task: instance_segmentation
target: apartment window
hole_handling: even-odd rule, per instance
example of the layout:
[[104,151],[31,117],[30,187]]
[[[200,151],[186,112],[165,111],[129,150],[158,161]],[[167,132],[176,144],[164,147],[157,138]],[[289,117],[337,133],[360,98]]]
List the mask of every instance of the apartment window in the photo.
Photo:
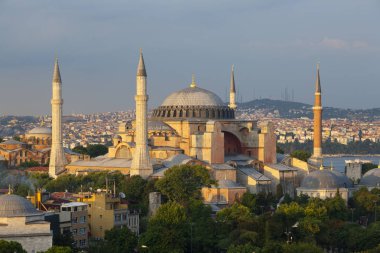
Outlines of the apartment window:
[[121,221],[121,214],[115,214],[115,221]]
[[86,246],[86,240],[84,239],[79,241],[79,246],[84,247],[82,246]]
[[80,219],[80,223],[85,223],[86,221],[86,216],[81,216]]
[[77,229],[73,229],[72,232],[73,235],[77,235],[77,231],[78,233]]
[[78,223],[78,217],[73,217],[72,222],[73,223]]
[[79,230],[79,234],[82,235],[84,235],[86,232],[86,228],[80,228]]
[[122,216],[122,220],[127,220],[127,214],[123,214]]

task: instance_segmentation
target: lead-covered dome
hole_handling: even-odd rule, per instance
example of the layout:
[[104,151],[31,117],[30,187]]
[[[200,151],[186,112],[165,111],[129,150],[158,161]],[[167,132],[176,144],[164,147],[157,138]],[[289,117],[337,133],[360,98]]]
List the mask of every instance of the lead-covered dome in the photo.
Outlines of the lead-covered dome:
[[346,188],[350,188],[352,187],[352,183],[347,176],[346,176],[341,173],[334,171],[326,169],[322,169],[322,170],[313,171],[308,175],[304,178],[301,184],[301,187],[307,189],[327,189]]
[[189,87],[173,93],[168,96],[163,102],[161,106],[224,106],[223,101],[214,93],[205,89],[197,87]]
[[20,196],[11,194],[5,194],[0,196],[0,217],[11,217],[28,216],[41,214],[41,212],[36,209],[28,200]]
[[36,127],[32,129],[27,133],[30,134],[46,134],[51,135],[52,133],[52,132],[51,128],[45,127]]
[[380,186],[380,168],[374,168],[365,173],[362,178],[360,182],[361,186],[362,185],[373,187],[377,187]]
[[197,87],[193,78],[193,81],[189,87],[170,94],[170,95],[166,97],[162,104],[154,110],[153,117],[161,119],[168,118],[174,119],[178,118],[183,119],[195,118],[202,119],[234,119],[234,110],[228,107],[221,99],[218,95],[208,90]]

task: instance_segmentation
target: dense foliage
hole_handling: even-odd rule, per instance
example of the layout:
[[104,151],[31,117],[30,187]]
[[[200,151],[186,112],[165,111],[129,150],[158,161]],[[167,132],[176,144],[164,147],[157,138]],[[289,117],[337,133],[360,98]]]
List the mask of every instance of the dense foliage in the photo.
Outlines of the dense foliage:
[[26,253],[26,251],[22,248],[21,244],[17,242],[11,241],[0,240],[0,253]]
[[[380,154],[380,142],[373,142],[369,140],[351,142],[346,145],[337,142],[333,142],[328,140],[322,144],[323,154],[360,154],[364,155],[373,154]],[[308,142],[302,143],[296,141],[292,143],[277,143],[278,147],[286,153],[291,154],[295,150],[304,150],[311,153],[313,149],[313,143],[310,139]]]
[[307,162],[307,160],[311,157],[311,153],[307,151],[301,150],[296,150],[294,151],[290,154],[292,158],[293,157],[303,161]]
[[89,155],[91,158],[107,154],[108,152],[108,150],[107,146],[100,144],[95,144],[93,145],[88,145],[87,147],[79,146],[76,147],[72,150],[75,152],[82,154]]

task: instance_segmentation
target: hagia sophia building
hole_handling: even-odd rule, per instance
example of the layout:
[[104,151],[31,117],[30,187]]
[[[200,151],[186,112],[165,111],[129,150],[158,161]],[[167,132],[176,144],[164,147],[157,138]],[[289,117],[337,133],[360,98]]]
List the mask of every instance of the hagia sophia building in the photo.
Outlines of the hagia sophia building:
[[[201,88],[193,76],[191,83],[180,90],[169,94],[159,106],[152,111],[150,118],[147,111],[149,98],[147,82],[147,72],[141,51],[136,76],[136,120],[122,123],[113,137],[113,145],[109,147],[107,154],[90,159],[62,148],[62,84],[58,61],[55,62],[53,78],[52,115],[52,128],[38,127],[25,135],[26,140],[40,150],[50,150],[50,157],[43,157],[49,160],[49,175],[55,178],[64,174],[86,174],[99,171],[119,171],[127,176],[139,175],[146,179],[154,179],[163,177],[166,170],[176,165],[201,165],[207,168],[214,179],[218,181],[218,185],[201,189],[205,203],[219,206],[232,203],[247,191],[252,193],[265,192],[275,193],[279,190],[292,196],[304,194],[314,197],[327,198],[340,194],[346,201],[358,187],[370,182],[369,187],[380,187],[380,167],[363,176],[363,181],[354,185],[348,176],[352,172],[346,171],[346,175],[329,167],[323,167],[322,142],[322,95],[318,65],[315,87],[314,120],[314,145],[312,157],[306,162],[287,156],[276,155],[276,139],[273,123],[235,119],[237,105],[235,100],[236,88],[233,67],[231,71],[230,88],[230,100],[228,104],[224,103],[221,98],[211,91]],[[19,145],[21,143],[7,143],[3,141],[2,145]],[[0,152],[6,148],[0,146]]]

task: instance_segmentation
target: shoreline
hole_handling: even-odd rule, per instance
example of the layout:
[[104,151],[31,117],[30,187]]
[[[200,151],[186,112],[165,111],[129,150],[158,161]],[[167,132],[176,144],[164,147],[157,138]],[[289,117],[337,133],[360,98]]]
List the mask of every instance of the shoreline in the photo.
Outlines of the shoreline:
[[325,154],[322,156],[328,158],[337,157],[376,157],[380,156],[380,154]]

